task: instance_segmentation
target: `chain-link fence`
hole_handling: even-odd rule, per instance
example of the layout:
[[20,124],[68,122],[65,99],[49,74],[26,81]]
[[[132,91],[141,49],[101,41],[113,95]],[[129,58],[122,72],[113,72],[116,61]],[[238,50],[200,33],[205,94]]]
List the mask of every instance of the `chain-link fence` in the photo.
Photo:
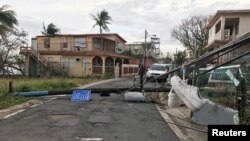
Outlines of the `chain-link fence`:
[[[200,89],[200,92],[202,96],[218,104],[222,105],[238,110],[241,114],[241,122],[244,123],[250,123],[250,68],[248,67],[243,67],[239,65],[230,65],[232,66],[227,66],[221,67],[215,70],[205,74],[198,77],[197,81],[197,85]],[[210,68],[200,68],[198,73],[202,73]],[[242,84],[245,86],[241,86],[241,85],[244,79],[246,84]],[[245,102],[245,106],[244,103],[242,107],[242,102],[244,99]],[[246,96],[246,100],[245,101],[243,95],[244,96],[245,95]],[[245,89],[247,90],[242,90]]]

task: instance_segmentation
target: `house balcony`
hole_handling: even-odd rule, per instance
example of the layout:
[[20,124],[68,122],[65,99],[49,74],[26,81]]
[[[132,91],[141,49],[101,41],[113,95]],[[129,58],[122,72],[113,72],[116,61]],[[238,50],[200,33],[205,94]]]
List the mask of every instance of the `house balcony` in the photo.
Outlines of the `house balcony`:
[[[239,18],[224,18],[223,20],[217,23],[214,27],[215,28],[210,29],[210,33],[208,41],[208,45],[205,48],[208,50],[212,50],[219,47],[224,45],[228,43],[237,38],[238,38],[239,26]],[[215,30],[214,32],[212,31]],[[210,34],[213,33],[215,34]]]
[[220,48],[219,47],[224,45],[237,38],[236,35],[231,35],[227,33],[231,32],[227,29],[225,29],[223,34],[221,34],[221,31],[216,34],[215,34],[214,38],[209,40],[208,43],[208,44],[205,48],[208,50],[212,50],[216,48]]
[[42,62],[42,63],[47,64],[47,62],[43,55],[56,55],[73,56],[108,56],[118,58],[126,58],[126,59],[130,58],[129,56],[124,54],[119,54],[113,52],[115,51],[111,51],[103,50],[101,49],[97,51],[98,50],[87,50],[87,49],[82,51],[81,49],[80,51],[73,49],[67,49],[67,50],[63,48],[57,50],[54,48],[50,50],[42,50],[38,51],[33,47],[21,47],[20,50],[20,54],[25,55],[32,55],[32,57],[37,58]]
[[94,52],[102,52],[115,53],[115,46],[116,46],[115,42],[107,41],[103,40],[105,41],[99,43],[97,42],[76,43],[74,42],[56,43],[47,43],[49,44],[43,43],[38,43],[32,46],[34,47],[31,47],[37,51],[37,52],[45,55],[48,54],[69,54],[67,53],[74,54],[81,54],[81,53],[93,51]]

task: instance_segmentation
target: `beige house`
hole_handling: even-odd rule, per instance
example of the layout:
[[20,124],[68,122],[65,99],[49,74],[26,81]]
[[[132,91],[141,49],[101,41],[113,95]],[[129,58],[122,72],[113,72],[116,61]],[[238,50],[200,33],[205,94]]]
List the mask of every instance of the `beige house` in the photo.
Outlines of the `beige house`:
[[78,77],[90,75],[113,75],[115,70],[115,66],[119,66],[119,75],[123,74],[122,73],[122,64],[129,64],[131,57],[123,54],[117,49],[121,49],[125,47],[126,42],[122,37],[117,34],[111,33],[113,34],[64,34],[49,36],[38,36],[32,39],[31,47],[22,47],[19,53],[25,55],[25,59],[26,71],[28,76],[36,76],[45,75],[49,73],[59,73],[62,75],[76,76]]
[[[244,10],[221,10],[217,11],[215,15],[211,18],[207,26],[207,28],[209,31],[209,35],[208,44],[205,48],[208,50],[206,51],[211,51],[224,45],[236,39],[249,32],[250,32],[250,9],[246,9]],[[240,48],[236,50],[221,57],[213,63],[221,63],[226,61],[245,52],[246,50],[250,50],[250,46],[246,44],[246,46]],[[246,56],[241,59],[236,61],[235,63],[241,63],[245,62],[250,63],[250,56]]]

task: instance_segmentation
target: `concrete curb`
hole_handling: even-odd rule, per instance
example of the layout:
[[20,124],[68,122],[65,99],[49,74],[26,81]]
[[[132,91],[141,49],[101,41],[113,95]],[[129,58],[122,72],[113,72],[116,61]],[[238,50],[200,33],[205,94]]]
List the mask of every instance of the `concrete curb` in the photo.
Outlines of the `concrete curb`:
[[35,100],[30,100],[21,104],[16,105],[5,109],[0,110],[0,120],[5,119],[16,114],[21,112],[28,108],[37,106],[43,103],[42,101],[34,99]]
[[[201,125],[195,124],[189,117],[189,110],[184,106],[183,106],[176,108],[171,108],[167,106],[160,106],[156,105],[157,108],[163,118],[167,123],[172,130],[174,131],[178,138],[182,141],[207,141],[207,133],[201,132],[194,130],[178,126],[179,125],[191,128],[200,130],[205,131],[207,130],[207,128]],[[170,112],[171,114],[171,115],[169,114]],[[172,123],[174,124],[171,124]]]

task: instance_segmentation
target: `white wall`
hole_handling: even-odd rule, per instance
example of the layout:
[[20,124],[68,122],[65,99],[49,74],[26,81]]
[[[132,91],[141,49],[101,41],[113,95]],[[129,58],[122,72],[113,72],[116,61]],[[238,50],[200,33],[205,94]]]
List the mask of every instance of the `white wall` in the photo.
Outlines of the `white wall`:
[[[239,25],[239,31],[237,36],[235,37],[238,38],[243,35],[249,32],[250,32],[250,14],[248,15],[241,15],[237,14],[233,14],[231,15],[221,16],[216,22],[209,30],[209,35],[208,44],[213,42],[215,40],[221,40],[221,33],[222,35],[221,31],[217,33],[215,33],[215,27],[216,25],[219,21],[224,22],[226,21],[221,19],[232,18],[240,18]],[[224,28],[223,26],[222,28]]]
[[221,28],[219,32],[215,33],[215,27],[217,23],[221,21],[222,17],[221,16],[209,30],[209,35],[208,44],[212,43],[214,40],[220,40],[221,38],[220,34],[221,36]]
[[240,16],[239,31],[239,33],[237,37],[239,37],[249,32],[250,32],[250,15],[242,15],[244,16]]

